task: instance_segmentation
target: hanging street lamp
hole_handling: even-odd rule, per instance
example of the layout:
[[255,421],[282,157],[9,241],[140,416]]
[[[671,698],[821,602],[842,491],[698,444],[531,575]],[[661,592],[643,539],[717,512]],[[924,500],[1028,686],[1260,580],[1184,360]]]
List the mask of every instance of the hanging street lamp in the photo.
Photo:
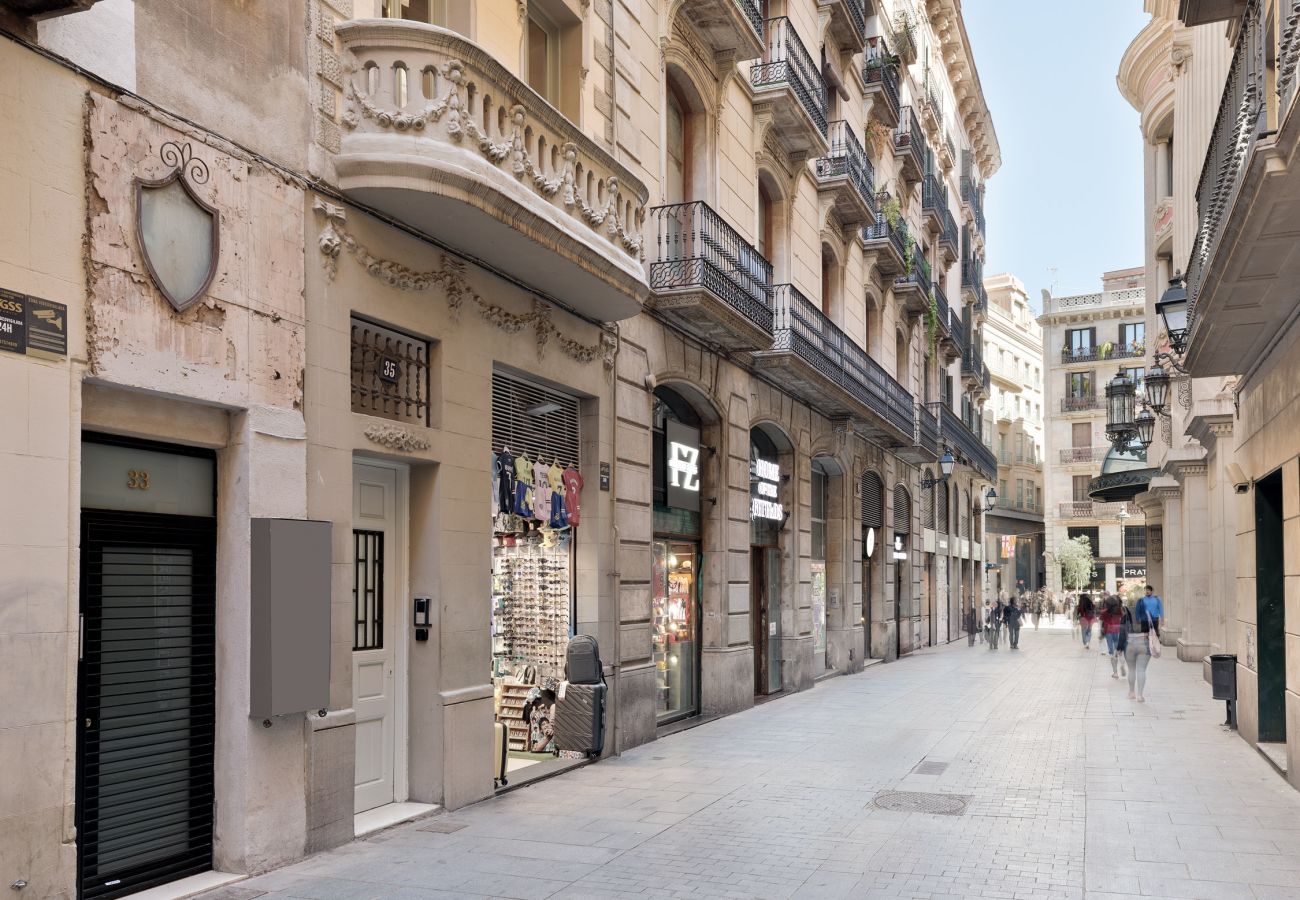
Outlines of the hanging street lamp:
[[1189,299],[1185,284],[1185,280],[1179,272],[1170,282],[1169,286],[1156,305],[1156,311],[1163,321],[1171,346],[1175,353],[1180,355],[1186,350],[1189,312]]
[[923,476],[920,485],[922,489],[928,489],[936,485],[941,482],[948,481],[955,467],[955,459],[950,448],[945,446],[944,451],[938,462],[941,474],[939,478],[935,478],[929,475]]
[[1145,398],[1148,405],[1158,414],[1163,412],[1167,404],[1171,380],[1168,371],[1157,361],[1147,372],[1145,376]]
[[1106,386],[1107,410],[1106,436],[1118,450],[1126,447],[1136,435],[1136,385],[1121,368]]
[[1137,415],[1135,420],[1137,439],[1144,448],[1149,448],[1154,438],[1154,429],[1156,421],[1156,416],[1150,409],[1144,406]]

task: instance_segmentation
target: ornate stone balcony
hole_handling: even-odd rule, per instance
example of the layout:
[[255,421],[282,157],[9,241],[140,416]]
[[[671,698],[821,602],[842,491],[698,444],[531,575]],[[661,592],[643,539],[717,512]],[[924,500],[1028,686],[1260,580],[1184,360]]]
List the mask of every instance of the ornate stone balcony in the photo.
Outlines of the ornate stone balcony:
[[909,183],[916,183],[922,180],[927,170],[927,162],[929,151],[925,136],[912,106],[903,106],[900,111],[899,123],[894,132],[894,142],[895,156],[900,161],[902,177]]
[[335,30],[354,71],[346,76],[342,145],[333,162],[341,189],[352,197],[535,286],[583,314],[605,322],[637,315],[648,294],[641,239],[648,191],[634,175],[482,48],[454,32],[396,18],[346,21]]
[[891,54],[883,36],[870,37],[863,72],[866,96],[872,100],[870,116],[888,128],[893,128],[898,124],[900,109],[899,64],[896,57]]
[[830,152],[815,161],[819,190],[831,200],[841,223],[851,227],[866,222],[874,222],[878,214],[874,169],[861,144],[849,123],[841,120],[829,124]]
[[947,191],[946,187],[938,176],[932,173],[924,176],[922,183],[922,207],[923,223],[932,237],[936,237],[943,231],[944,225],[943,217],[947,210]]
[[865,0],[818,0],[819,8],[830,12],[830,36],[842,47],[853,53],[861,52],[865,45],[866,17],[866,7]]
[[895,278],[893,288],[895,297],[902,305],[905,312],[912,315],[923,315],[929,307],[929,297],[933,284],[931,268],[919,244],[913,243],[911,251],[911,262]]
[[[910,239],[905,223],[900,221],[892,225],[883,213],[877,216],[875,224],[862,227],[861,239],[865,260],[868,266],[874,265],[875,270],[882,276],[887,278],[895,276],[906,268],[910,252]],[[882,204],[889,199],[883,192],[880,199]]]
[[732,351],[766,349],[772,345],[773,327],[771,264],[703,201],[697,201],[653,208],[652,213],[657,234],[651,251],[650,278],[652,289],[650,307],[684,329],[710,343]]
[[763,22],[758,0],[691,0],[681,5],[681,12],[708,44],[715,53],[736,53],[737,59],[749,59],[762,53],[763,43]]
[[784,16],[765,21],[765,43],[762,56],[751,64],[750,78],[754,93],[753,105],[756,117],[770,117],[772,133],[790,155],[823,156],[829,149],[825,83],[818,67],[804,45],[791,21]]
[[791,284],[776,286],[774,295],[775,335],[771,350],[754,354],[754,367],[779,376],[783,387],[830,417],[852,419],[855,429],[885,446],[897,447],[914,445],[914,398]]

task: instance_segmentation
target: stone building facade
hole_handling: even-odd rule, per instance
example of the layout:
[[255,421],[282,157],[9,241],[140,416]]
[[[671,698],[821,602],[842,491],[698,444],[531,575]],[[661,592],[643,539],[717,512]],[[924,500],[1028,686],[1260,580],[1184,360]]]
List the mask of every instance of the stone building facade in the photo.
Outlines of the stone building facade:
[[985,278],[989,304],[984,334],[984,354],[992,376],[992,392],[984,412],[984,436],[998,458],[997,496],[993,511],[986,515],[986,554],[990,593],[1032,591],[1044,586],[1044,452],[1043,335],[1023,285],[1014,275],[1002,274]]
[[[0,647],[13,664],[0,682],[0,763],[31,775],[0,795],[0,876],[38,896],[118,896],[161,881],[263,871],[396,819],[490,797],[497,783],[495,735],[506,741],[513,783],[566,760],[539,763],[523,706],[541,715],[570,634],[597,637],[608,691],[602,752],[614,754],[706,717],[962,635],[961,606],[984,592],[982,498],[997,466],[978,434],[991,377],[982,360],[984,187],[1001,158],[957,2],[822,0],[678,2],[308,0],[233,10],[222,1],[104,0],[37,21],[0,2],[6,127],[0,139],[0,189],[8,208],[0,250],[0,380],[6,385],[1,455],[21,517],[0,522],[7,580],[0,607]],[[137,809],[122,798],[144,782],[158,802]]]
[[[1152,130],[1172,120],[1174,130],[1172,247],[1165,265],[1185,276],[1187,322],[1162,322],[1162,346],[1177,377],[1167,406],[1172,415],[1162,476],[1150,485],[1165,514],[1165,580],[1181,584],[1188,604],[1178,654],[1190,660],[1219,649],[1236,655],[1236,717],[1241,737],[1259,748],[1293,784],[1300,784],[1300,671],[1295,658],[1300,632],[1294,601],[1300,573],[1300,442],[1296,429],[1298,334],[1295,324],[1294,200],[1299,190],[1295,157],[1300,120],[1295,114],[1298,8],[1288,0],[1253,1],[1228,5],[1197,2],[1148,4],[1154,21],[1134,42],[1121,75],[1160,60],[1167,45],[1174,90],[1127,90]],[[1188,143],[1178,146],[1180,131],[1188,133]]]
[[[1149,484],[1134,499],[1144,510],[1152,540],[1147,577],[1167,602],[1167,638],[1182,660],[1197,662],[1228,647],[1230,599],[1235,593],[1235,544],[1237,505],[1224,468],[1234,459],[1232,378],[1187,378],[1162,357],[1163,365],[1175,379],[1148,452]],[[1148,2],[1151,21],[1134,40],[1121,63],[1118,81],[1122,93],[1141,115],[1144,144],[1147,331],[1156,337],[1146,353],[1149,367],[1157,351],[1168,353],[1171,349],[1155,306],[1170,286],[1170,280],[1184,269],[1197,230],[1196,191],[1214,123],[1210,111],[1219,98],[1232,54],[1221,25],[1183,26],[1173,2]]]
[[1145,469],[1145,455],[1138,446],[1132,453],[1115,454],[1106,436],[1106,386],[1119,368],[1141,383],[1145,352],[1146,294],[1144,269],[1136,268],[1104,273],[1101,292],[1060,297],[1044,292],[1042,313],[1043,349],[1046,456],[1053,461],[1043,485],[1048,588],[1062,591],[1061,570],[1054,560],[1057,549],[1065,540],[1087,536],[1093,551],[1094,567],[1089,589],[1111,591],[1141,583],[1146,575],[1146,527],[1140,511],[1133,503],[1098,501],[1091,496],[1092,481],[1103,473]]

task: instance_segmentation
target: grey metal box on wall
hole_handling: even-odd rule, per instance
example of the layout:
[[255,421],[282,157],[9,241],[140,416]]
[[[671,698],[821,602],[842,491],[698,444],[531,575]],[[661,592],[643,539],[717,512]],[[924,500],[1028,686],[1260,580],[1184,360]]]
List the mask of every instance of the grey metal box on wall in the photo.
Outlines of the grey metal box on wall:
[[321,520],[251,519],[250,650],[250,716],[260,718],[327,708],[329,699],[330,665],[331,523]]

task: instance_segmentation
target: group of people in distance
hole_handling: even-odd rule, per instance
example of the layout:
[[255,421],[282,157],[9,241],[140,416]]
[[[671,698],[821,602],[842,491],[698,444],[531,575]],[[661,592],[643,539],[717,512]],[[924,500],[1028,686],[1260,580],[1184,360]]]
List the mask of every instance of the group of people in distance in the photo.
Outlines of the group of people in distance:
[[1066,616],[1078,630],[1085,652],[1091,648],[1095,625],[1099,628],[1100,641],[1104,641],[1103,654],[1110,656],[1112,679],[1128,678],[1130,699],[1143,703],[1149,661],[1159,655],[1160,624],[1164,614],[1162,600],[1149,584],[1142,597],[1129,607],[1118,594],[1080,592],[1067,594],[1059,601],[1051,593],[1041,591],[1008,597],[1003,591],[996,600],[985,600],[982,614],[973,607],[968,608],[965,622],[970,647],[981,639],[991,652],[998,650],[1004,627],[1011,650],[1018,650],[1022,623],[1026,615],[1031,616],[1036,631],[1045,615],[1053,624],[1058,614]]

